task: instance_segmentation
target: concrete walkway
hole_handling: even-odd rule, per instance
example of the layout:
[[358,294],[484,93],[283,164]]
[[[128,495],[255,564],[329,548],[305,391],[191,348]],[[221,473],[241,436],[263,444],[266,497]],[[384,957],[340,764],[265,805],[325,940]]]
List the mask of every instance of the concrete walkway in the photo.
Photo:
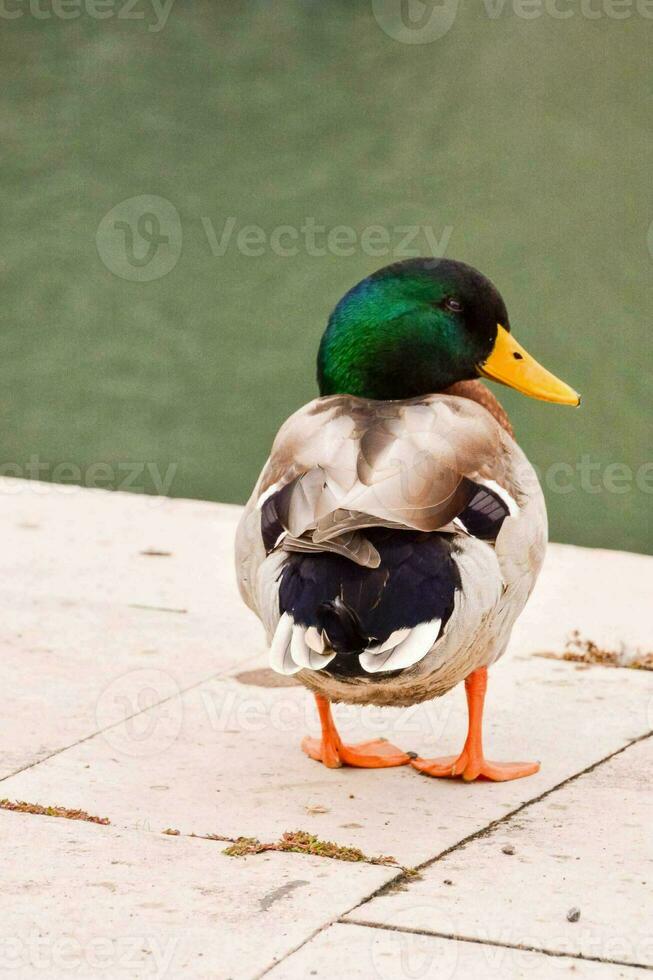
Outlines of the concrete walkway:
[[[577,650],[614,652],[620,662],[641,661],[652,649],[653,558],[552,545],[535,595],[515,631],[509,653],[491,673],[485,738],[492,757],[540,758],[543,768],[535,777],[499,785],[430,780],[407,768],[384,771],[326,770],[299,752],[299,737],[318,725],[308,693],[268,672],[261,628],[236,595],[231,547],[239,508],[0,480],[1,676],[3,735],[0,757],[2,858],[0,900],[0,976],[108,978],[400,978],[635,978],[653,969],[653,919],[651,915],[653,672],[559,660],[574,630]],[[338,724],[348,739],[384,735],[421,754],[448,754],[460,748],[466,719],[461,689],[410,711],[337,708]],[[32,810],[59,806],[109,823],[7,810],[20,800]],[[275,847],[241,857],[223,853],[242,836]],[[289,853],[279,843],[288,833],[314,853]],[[323,841],[335,842],[336,859],[324,855]],[[359,861],[345,861],[347,847],[360,849]]]

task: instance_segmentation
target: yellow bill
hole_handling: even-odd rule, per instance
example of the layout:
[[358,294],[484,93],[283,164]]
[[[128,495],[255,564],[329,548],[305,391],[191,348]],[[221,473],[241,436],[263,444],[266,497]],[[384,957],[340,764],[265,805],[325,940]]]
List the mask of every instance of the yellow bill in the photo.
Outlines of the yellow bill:
[[488,358],[478,369],[482,376],[501,383],[531,397],[550,402],[576,406],[580,404],[580,397],[578,393],[539,364],[512,336],[504,327],[499,324],[495,345]]

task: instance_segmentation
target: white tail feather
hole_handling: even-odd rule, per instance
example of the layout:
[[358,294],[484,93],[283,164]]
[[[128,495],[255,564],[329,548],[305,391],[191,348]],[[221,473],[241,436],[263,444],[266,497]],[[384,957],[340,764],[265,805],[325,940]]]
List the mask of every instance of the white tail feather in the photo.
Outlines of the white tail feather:
[[324,632],[320,633],[314,626],[307,628],[305,635],[305,640],[307,644],[311,649],[320,654],[324,653],[325,643]]
[[305,634],[305,627],[298,625],[294,625],[292,629],[292,638],[290,647],[290,651],[293,661],[301,668],[306,668],[315,670],[319,670],[333,659],[336,654],[332,651],[326,654],[322,654],[318,653],[309,647],[306,641]]
[[293,624],[292,618],[288,613],[284,613],[279,620],[269,651],[269,662],[271,667],[275,672],[286,675],[297,673],[301,668],[294,661],[291,655],[291,644]]
[[409,635],[392,649],[380,653],[374,654],[367,650],[360,657],[361,666],[369,673],[374,673],[386,670],[392,670],[403,669],[413,665],[425,657],[430,651],[437,639],[441,625],[441,618],[418,625],[409,631]]
[[402,628],[392,632],[386,641],[381,645],[367,647],[365,652],[372,654],[377,655],[386,651],[392,649],[405,639],[406,639],[412,630],[409,628]]

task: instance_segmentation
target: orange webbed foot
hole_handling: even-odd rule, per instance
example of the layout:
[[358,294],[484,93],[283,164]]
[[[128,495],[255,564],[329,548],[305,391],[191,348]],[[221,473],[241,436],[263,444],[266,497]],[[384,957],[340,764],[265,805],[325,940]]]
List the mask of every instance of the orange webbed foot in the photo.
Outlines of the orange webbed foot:
[[415,758],[410,764],[418,771],[428,776],[449,778],[459,776],[467,782],[483,779],[496,782],[508,781],[528,776],[537,772],[541,765],[537,762],[492,762],[485,758],[482,745],[482,719],[487,680],[487,668],[482,667],[472,672],[465,680],[465,686],[468,708],[468,732],[466,742],[460,755],[431,759]]
[[476,756],[464,750],[459,756],[451,756],[432,759],[415,759],[410,763],[416,770],[428,776],[449,778],[461,776],[464,781],[469,782],[480,779],[496,782],[508,781],[532,775],[540,770],[540,764],[536,762],[494,762],[487,760],[482,756]]
[[301,744],[303,751],[311,758],[321,762],[329,768],[337,768],[343,765],[362,768],[385,768],[406,765],[415,757],[414,753],[408,754],[381,738],[353,745],[347,745],[343,743],[338,733],[333,720],[328,700],[319,694],[315,698],[322,729],[322,738],[305,737]]
[[312,758],[321,762],[329,768],[337,768],[343,765],[361,768],[383,768],[394,767],[408,764],[411,760],[412,756],[383,739],[378,739],[353,745],[347,745],[338,740],[328,740],[306,737],[301,744],[303,751]]

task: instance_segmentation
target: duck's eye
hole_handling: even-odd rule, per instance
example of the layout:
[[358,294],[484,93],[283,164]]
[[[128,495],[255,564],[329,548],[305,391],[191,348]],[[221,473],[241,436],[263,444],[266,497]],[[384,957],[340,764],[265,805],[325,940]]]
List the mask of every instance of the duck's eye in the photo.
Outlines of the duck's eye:
[[461,313],[463,310],[463,306],[459,301],[452,297],[449,297],[444,300],[444,308],[452,312],[457,313]]

